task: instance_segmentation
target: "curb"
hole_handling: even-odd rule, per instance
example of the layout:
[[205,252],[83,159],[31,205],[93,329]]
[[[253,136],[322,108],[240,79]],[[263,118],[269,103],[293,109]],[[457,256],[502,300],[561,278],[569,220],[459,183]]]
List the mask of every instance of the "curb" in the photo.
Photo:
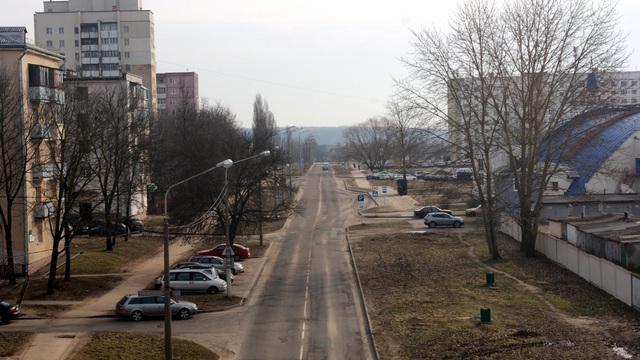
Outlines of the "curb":
[[358,287],[358,291],[360,295],[361,299],[361,304],[365,317],[365,321],[367,333],[369,336],[373,349],[374,359],[376,360],[380,358],[376,344],[374,334],[372,330],[370,318],[366,305],[366,301],[363,293],[361,283],[354,257],[349,237],[349,230],[347,226],[346,231],[346,238],[349,250],[349,254],[356,277]]

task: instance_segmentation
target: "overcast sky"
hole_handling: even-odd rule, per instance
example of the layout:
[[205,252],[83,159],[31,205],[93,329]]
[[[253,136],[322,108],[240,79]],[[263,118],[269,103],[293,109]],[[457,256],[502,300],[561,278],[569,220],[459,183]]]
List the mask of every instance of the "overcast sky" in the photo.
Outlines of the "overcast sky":
[[[455,2],[446,0],[328,0],[320,1],[298,0],[142,0],[143,8],[154,12],[155,23],[157,72],[193,71],[198,72],[201,98],[206,98],[209,103],[220,102],[230,108],[242,126],[251,126],[254,100],[258,92],[266,100],[279,126],[331,126],[352,125],[385,113],[385,105],[394,91],[393,78],[403,78],[406,71],[398,59],[409,55],[412,38],[410,29],[420,30],[420,26],[446,28],[449,15],[455,8]],[[629,35],[628,48],[634,51],[627,70],[640,71],[640,36],[637,24],[640,18],[640,0],[618,0],[618,11],[621,16],[620,30]],[[43,11],[43,0],[1,0],[0,26],[27,26],[29,37],[33,39],[33,13]]]

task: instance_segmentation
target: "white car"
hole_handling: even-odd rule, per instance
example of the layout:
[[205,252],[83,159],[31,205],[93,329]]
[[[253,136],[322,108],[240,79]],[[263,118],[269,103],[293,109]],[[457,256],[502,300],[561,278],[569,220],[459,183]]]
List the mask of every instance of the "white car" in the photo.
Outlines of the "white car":
[[[219,278],[215,278],[209,273],[200,269],[172,269],[169,273],[170,287],[173,289],[190,292],[205,292],[213,294],[226,291],[227,289],[227,282]],[[158,288],[164,288],[164,274],[156,282]]]
[[482,205],[480,205],[474,208],[470,208],[465,210],[465,215],[469,217],[475,217],[482,214]]

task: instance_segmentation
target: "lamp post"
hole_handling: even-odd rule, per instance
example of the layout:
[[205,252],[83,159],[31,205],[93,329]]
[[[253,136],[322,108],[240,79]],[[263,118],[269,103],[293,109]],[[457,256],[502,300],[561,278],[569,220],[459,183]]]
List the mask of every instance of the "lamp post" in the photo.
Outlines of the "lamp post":
[[[226,211],[225,218],[225,238],[226,242],[225,251],[225,266],[227,279],[231,279],[231,272],[232,258],[234,254],[231,242],[230,233],[230,223],[231,219],[228,200],[228,168],[232,166],[234,162],[228,159],[216,165],[216,167],[224,166],[225,170],[225,207]],[[266,150],[247,158],[236,161],[235,163],[239,163],[263,156],[266,156],[270,154],[270,150]],[[231,281],[227,281],[227,297],[231,297]]]
[[164,222],[163,226],[164,238],[164,298],[165,332],[165,359],[169,360],[172,359],[171,319],[171,303],[170,298],[171,292],[169,274],[169,253],[168,228],[169,222],[167,208],[168,193],[176,186],[184,183],[213,170],[220,167],[228,168],[233,163],[229,158],[219,163],[215,166],[195,175],[176,183],[172,185],[166,190],[164,198]]

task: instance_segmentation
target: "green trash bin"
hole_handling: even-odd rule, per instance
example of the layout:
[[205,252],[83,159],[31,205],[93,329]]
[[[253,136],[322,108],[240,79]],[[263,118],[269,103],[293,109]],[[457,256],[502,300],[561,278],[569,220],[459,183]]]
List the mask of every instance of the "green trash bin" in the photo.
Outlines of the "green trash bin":
[[492,272],[486,272],[486,282],[487,286],[495,286],[494,275],[494,273]]
[[481,323],[483,324],[487,324],[491,323],[491,317],[490,308],[486,307],[480,309],[481,315]]

